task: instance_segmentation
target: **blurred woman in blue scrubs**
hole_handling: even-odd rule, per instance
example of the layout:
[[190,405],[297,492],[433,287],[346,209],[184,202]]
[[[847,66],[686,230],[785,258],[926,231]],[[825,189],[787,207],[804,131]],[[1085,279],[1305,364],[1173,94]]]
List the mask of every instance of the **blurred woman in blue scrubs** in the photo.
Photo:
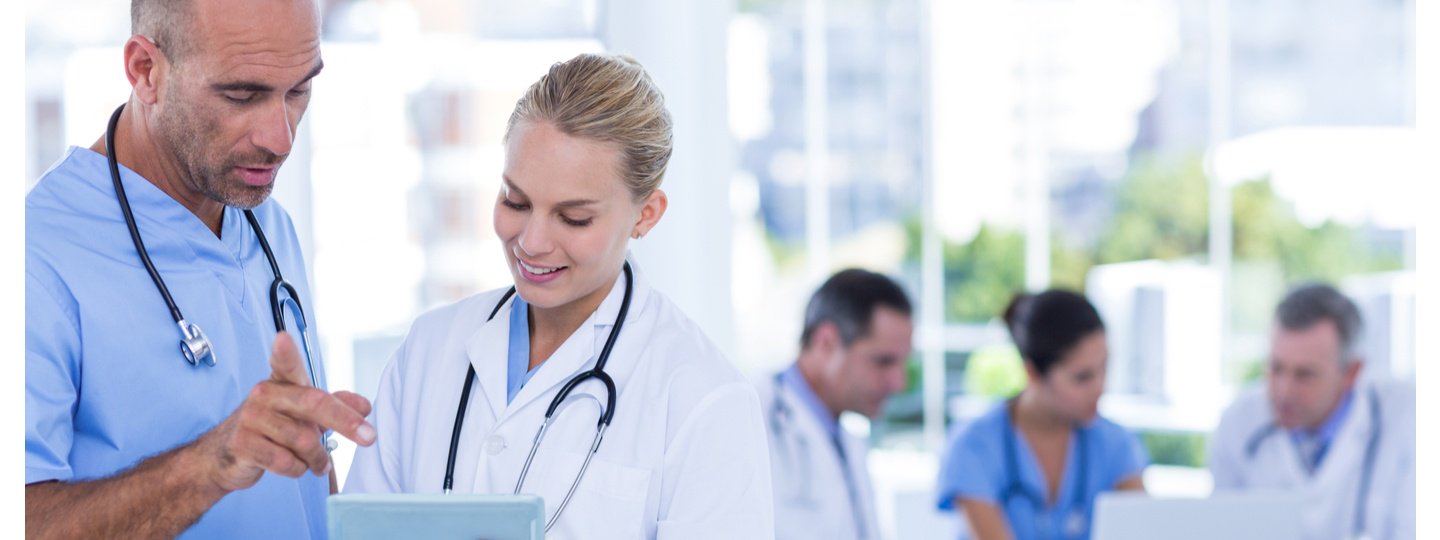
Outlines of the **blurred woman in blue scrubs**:
[[961,509],[972,537],[981,540],[1010,539],[1088,539],[1093,505],[1098,493],[1110,490],[1143,490],[1141,474],[1148,461],[1138,439],[1117,424],[1098,416],[1098,401],[1104,389],[1108,351],[1103,323],[1094,307],[1080,294],[1054,289],[1036,295],[1017,295],[1003,316],[1023,359],[1028,381],[1025,389],[958,431],[951,440],[943,458],[939,481],[939,507],[943,510]]

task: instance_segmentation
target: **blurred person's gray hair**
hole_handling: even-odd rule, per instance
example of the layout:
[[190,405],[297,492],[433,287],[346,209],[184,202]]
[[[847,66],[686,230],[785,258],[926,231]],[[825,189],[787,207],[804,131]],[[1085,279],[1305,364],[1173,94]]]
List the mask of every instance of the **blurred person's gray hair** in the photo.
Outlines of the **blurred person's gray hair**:
[[1336,325],[1341,347],[1341,365],[1347,365],[1360,359],[1360,344],[1364,325],[1359,311],[1353,301],[1330,285],[1319,283],[1312,283],[1293,288],[1276,308],[1276,322],[1284,329],[1290,331],[1300,331],[1326,320],[1332,321]]

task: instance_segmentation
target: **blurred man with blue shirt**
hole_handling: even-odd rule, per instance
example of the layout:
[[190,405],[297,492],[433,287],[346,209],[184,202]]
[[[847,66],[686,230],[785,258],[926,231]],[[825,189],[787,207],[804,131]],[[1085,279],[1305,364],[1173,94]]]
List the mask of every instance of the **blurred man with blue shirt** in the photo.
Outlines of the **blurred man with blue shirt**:
[[847,410],[872,418],[879,416],[889,396],[905,388],[906,365],[910,356],[913,328],[911,303],[899,285],[883,275],[856,268],[837,272],[814,293],[807,306],[799,356],[792,366],[768,379],[758,389],[766,417],[770,445],[777,539],[876,539],[880,537],[866,459],[868,451],[867,440],[845,432],[838,420]]
[[[324,538],[324,499],[335,485],[322,433],[331,429],[362,444],[373,443],[374,429],[364,421],[371,405],[356,393],[324,391],[321,359],[300,352],[290,334],[276,331],[271,285],[282,272],[293,286],[293,299],[308,308],[310,297],[302,254],[289,215],[268,197],[309,100],[311,80],[321,69],[317,7],[308,0],[133,0],[131,36],[122,55],[132,94],[108,131],[89,148],[72,148],[41,178],[26,199],[26,526],[29,537]],[[214,364],[181,353],[178,313],[207,334]],[[125,197],[134,217],[133,230],[121,216]],[[141,263],[147,252],[157,278]]]
[[1292,290],[1276,309],[1265,385],[1245,393],[1227,410],[1211,443],[1210,465],[1216,491],[1283,490],[1302,493],[1306,500],[1302,523],[1306,540],[1363,538],[1400,540],[1414,538],[1415,427],[1415,395],[1413,381],[1387,381],[1380,372],[1361,377],[1364,361],[1360,353],[1362,321],[1356,305],[1330,285],[1311,284]]

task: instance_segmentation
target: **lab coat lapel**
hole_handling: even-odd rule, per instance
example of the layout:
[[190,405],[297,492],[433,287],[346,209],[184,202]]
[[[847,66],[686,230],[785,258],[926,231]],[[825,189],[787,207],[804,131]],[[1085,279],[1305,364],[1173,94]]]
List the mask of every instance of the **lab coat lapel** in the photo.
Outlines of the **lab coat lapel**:
[[[530,381],[521,388],[499,421],[503,422],[518,411],[534,404],[530,403],[542,398],[538,406],[547,408],[556,390],[579,372],[593,367],[619,311],[625,290],[625,278],[622,270],[607,296],[586,321],[540,366]],[[632,261],[634,279],[630,310],[605,370],[616,384],[617,394],[625,389],[627,376],[634,368],[636,352],[624,344],[637,342],[626,337],[651,335],[651,328],[644,328],[642,315],[648,288]],[[598,393],[598,385],[593,388],[587,383],[576,392]]]
[[1255,472],[1260,476],[1276,479],[1275,485],[1261,485],[1256,487],[1283,488],[1293,488],[1310,484],[1312,478],[1305,472],[1298,450],[1289,438],[1289,434],[1282,428],[1268,436],[1258,451],[1256,463],[1262,469]]
[[[808,468],[808,486],[799,486],[804,492],[800,494],[808,498],[823,497],[827,498],[848,497],[843,479],[838,475],[841,471],[841,463],[827,432],[805,402],[788,386],[779,392],[789,413],[789,422],[795,444],[788,450],[800,455],[793,456],[800,461],[791,466]],[[846,437],[842,434],[842,445]]]
[[849,459],[849,472],[855,480],[857,488],[859,509],[863,514],[863,520],[866,531],[861,531],[861,536],[865,538],[878,538],[878,527],[876,511],[874,505],[874,489],[869,476],[867,464],[869,447],[868,441],[864,438],[845,433],[841,436]]
[[477,379],[474,391],[482,392],[483,402],[487,404],[491,423],[495,422],[507,408],[507,383],[506,378],[510,312],[514,304],[513,300],[507,300],[505,306],[492,318],[475,331],[466,344],[466,352],[470,362],[476,373]]
[[[1365,454],[1371,433],[1371,405],[1367,390],[1356,388],[1352,408],[1311,480],[1318,491],[1338,500],[1330,501],[1341,514],[1329,518],[1343,525],[1345,532],[1352,526],[1355,504],[1364,462]],[[1377,489],[1372,480],[1371,491]]]
[[[504,405],[505,395],[501,391],[500,400],[502,413],[499,420],[503,423],[544,395],[548,398],[538,405],[542,409],[548,407],[550,390],[568,380],[581,370],[588,368],[594,355],[593,325],[591,321],[596,316],[592,314],[546,361],[539,366],[533,376],[517,393],[507,409]],[[504,386],[504,366],[501,370],[501,385]]]

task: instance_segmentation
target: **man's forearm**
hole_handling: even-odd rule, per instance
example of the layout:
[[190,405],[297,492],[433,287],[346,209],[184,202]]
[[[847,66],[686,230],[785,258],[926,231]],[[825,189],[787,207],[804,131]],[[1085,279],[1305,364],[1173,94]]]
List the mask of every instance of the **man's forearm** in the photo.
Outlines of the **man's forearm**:
[[192,443],[143,461],[134,468],[111,477],[92,481],[39,483],[26,486],[26,538],[172,538],[185,531],[227,493],[205,474],[206,469]]

